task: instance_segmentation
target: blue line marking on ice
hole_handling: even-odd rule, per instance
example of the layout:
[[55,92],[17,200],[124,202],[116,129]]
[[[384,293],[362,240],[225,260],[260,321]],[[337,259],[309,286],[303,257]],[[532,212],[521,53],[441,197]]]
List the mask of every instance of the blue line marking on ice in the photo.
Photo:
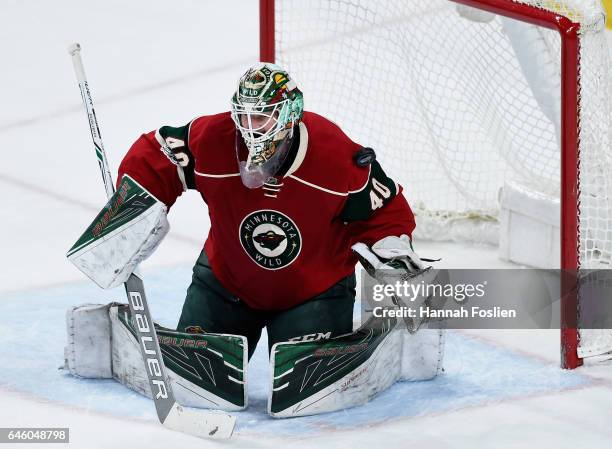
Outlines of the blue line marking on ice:
[[[248,372],[249,408],[238,414],[237,432],[244,434],[304,435],[337,429],[348,429],[372,425],[392,419],[444,412],[505,400],[582,386],[592,381],[577,372],[562,371],[556,366],[488,344],[454,332],[449,332],[446,340],[445,373],[433,381],[397,383],[364,406],[322,415],[288,419],[274,419],[267,416],[268,364],[267,345],[265,332],[250,363]],[[76,379],[57,368],[63,364],[63,350],[66,340],[65,313],[68,308],[84,303],[126,302],[123,287],[105,291],[86,281],[63,286],[4,295],[0,300],[0,385],[63,404],[119,416],[157,420],[152,402],[112,380],[94,380]],[[191,267],[183,266],[151,272],[145,278],[146,290],[155,320],[166,327],[174,327],[180,314],[185,292],[191,277]]]

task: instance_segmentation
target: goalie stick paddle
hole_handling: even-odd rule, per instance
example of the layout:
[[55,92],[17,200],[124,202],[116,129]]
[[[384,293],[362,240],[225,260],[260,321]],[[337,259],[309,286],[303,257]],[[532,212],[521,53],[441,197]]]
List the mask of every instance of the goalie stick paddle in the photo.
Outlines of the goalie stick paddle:
[[[232,435],[236,420],[234,416],[222,412],[182,407],[176,402],[167,377],[155,329],[145,294],[143,280],[134,272],[125,283],[127,298],[137,334],[145,367],[158,417],[161,423],[170,429],[205,438],[228,438]],[[76,43],[67,48],[71,55],[91,133],[107,195],[109,199],[114,193],[114,187],[93,104],[80,53],[81,47]]]

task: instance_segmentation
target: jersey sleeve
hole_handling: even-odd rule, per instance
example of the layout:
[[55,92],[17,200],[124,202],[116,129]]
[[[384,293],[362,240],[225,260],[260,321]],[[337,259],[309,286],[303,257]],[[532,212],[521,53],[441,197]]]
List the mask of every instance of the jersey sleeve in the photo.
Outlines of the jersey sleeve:
[[403,194],[400,186],[387,176],[378,161],[374,160],[369,164],[369,172],[365,181],[359,189],[350,192],[344,204],[340,217],[346,224],[353,243],[360,242],[370,245],[387,236],[399,236],[406,233],[410,238],[415,227],[415,221],[413,213]]
[[181,174],[182,168],[164,152],[156,136],[160,134],[158,130],[143,135],[132,145],[120,164],[117,184],[119,184],[124,174],[128,174],[151,193],[170,208],[187,187]]

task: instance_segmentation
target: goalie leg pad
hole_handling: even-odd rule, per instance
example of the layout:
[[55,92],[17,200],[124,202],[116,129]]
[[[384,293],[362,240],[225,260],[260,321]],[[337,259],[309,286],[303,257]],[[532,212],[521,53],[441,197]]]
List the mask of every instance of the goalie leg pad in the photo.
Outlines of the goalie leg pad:
[[68,310],[66,314],[66,322],[68,339],[64,350],[65,360],[64,368],[68,370],[74,376],[86,378],[113,378],[111,359],[111,325],[109,315],[109,310],[113,303],[105,305],[95,304],[86,304],[74,307]]
[[[247,339],[242,336],[219,334],[191,334],[175,331],[156,325],[157,332],[166,373],[177,402],[185,406],[237,411],[247,407],[246,373],[247,361]],[[129,306],[122,304],[112,303],[107,305],[87,305],[76,307],[68,311],[68,344],[65,349],[66,360],[65,365],[71,374],[81,377],[96,378],[113,378],[134,391],[151,398],[152,396],[141,352],[129,314]]]
[[278,343],[273,346],[271,357],[271,385],[268,407],[269,414],[277,418],[311,415],[333,411],[364,404],[379,392],[384,390],[394,383],[400,376],[400,367],[397,361],[401,348],[401,340],[397,330],[397,319],[376,320],[371,318],[366,324],[353,333],[320,342],[300,342]]
[[415,333],[410,333],[401,327],[396,318],[378,319],[373,317],[359,329],[353,333],[321,342],[290,342],[278,343],[273,346],[271,356],[271,385],[267,411],[274,417],[280,418],[309,415],[335,411],[364,404],[399,380],[426,380],[434,378],[441,370],[443,354],[443,331],[436,329],[423,329]]
[[[246,373],[247,361],[247,345],[246,338],[242,336],[219,334],[192,334],[174,331],[157,325],[156,328],[167,376],[177,402],[185,406],[218,409],[228,411],[238,411],[247,407]],[[142,359],[127,305],[110,308],[110,314],[113,342],[112,347],[113,375],[119,382],[148,397],[152,397]]]
[[401,372],[398,380],[403,381],[415,381],[430,380],[436,377],[443,369],[442,365],[444,353],[445,333],[444,329],[428,328],[430,323],[427,323],[420,328],[418,332],[412,333],[402,329],[400,331],[402,341],[401,350]]

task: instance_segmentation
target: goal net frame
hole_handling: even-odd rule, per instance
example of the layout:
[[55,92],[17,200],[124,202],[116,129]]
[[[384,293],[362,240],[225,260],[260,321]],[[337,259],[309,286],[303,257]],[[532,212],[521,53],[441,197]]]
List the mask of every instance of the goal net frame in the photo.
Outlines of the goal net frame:
[[[579,36],[581,24],[563,15],[531,5],[511,0],[448,0],[453,2],[556,31],[560,35],[561,49],[561,126],[560,149],[560,227],[561,253],[560,268],[567,273],[576,273],[580,267],[579,212],[579,173],[580,169],[579,150],[580,130],[579,125],[580,115],[580,40]],[[563,368],[572,369],[582,365],[582,359],[578,356],[579,333],[577,324],[579,311],[576,290],[572,287],[576,281],[576,276],[562,276],[563,287],[561,291],[572,292],[561,299],[561,363]],[[260,0],[260,61],[276,63],[275,20],[275,9],[277,0]]]

